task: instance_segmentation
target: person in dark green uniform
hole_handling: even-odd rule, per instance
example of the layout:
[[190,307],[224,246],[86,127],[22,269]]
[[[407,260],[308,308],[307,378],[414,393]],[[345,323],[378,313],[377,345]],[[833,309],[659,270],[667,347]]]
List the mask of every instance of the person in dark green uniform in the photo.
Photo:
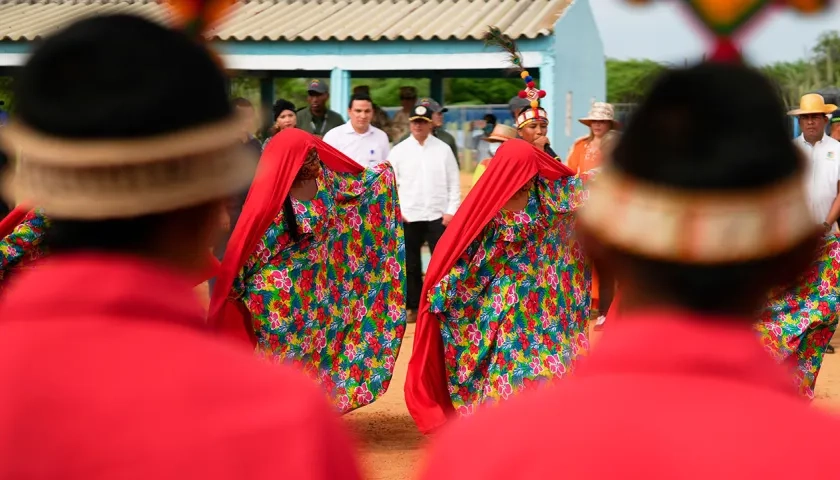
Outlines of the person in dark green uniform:
[[[443,114],[449,110],[445,108],[436,101],[427,97],[418,100],[416,104],[425,106],[432,111],[432,119],[434,127],[433,135],[448,145],[452,151],[460,168],[460,159],[458,153],[458,149],[455,137],[446,131],[443,125]],[[410,133],[399,140],[401,142],[409,137]]]
[[338,126],[342,125],[346,122],[340,114],[327,108],[327,103],[329,99],[328,87],[325,83],[317,79],[313,79],[308,86],[308,95],[307,99],[309,107],[297,112],[297,126],[298,128],[322,138],[326,132]]

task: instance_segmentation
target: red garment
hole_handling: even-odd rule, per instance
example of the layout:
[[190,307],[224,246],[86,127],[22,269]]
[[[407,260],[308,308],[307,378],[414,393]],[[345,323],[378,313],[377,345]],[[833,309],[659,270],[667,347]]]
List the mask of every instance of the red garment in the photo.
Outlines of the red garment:
[[466,249],[511,197],[531,179],[538,174],[550,180],[554,180],[575,174],[569,168],[523,140],[515,139],[506,142],[500,147],[486,171],[479,179],[459,209],[438,243],[427,270],[417,318],[413,352],[409,363],[405,389],[406,404],[420,431],[424,433],[430,433],[442,426],[454,412],[449,394],[445,371],[443,346],[437,318],[430,311],[426,293],[449,272]]
[[299,373],[287,367],[260,362],[249,350],[219,339],[205,328],[202,309],[193,295],[191,278],[152,263],[130,257],[87,254],[45,257],[39,268],[21,274],[0,305],[0,419],[0,479],[58,480],[141,479],[350,479],[359,478],[347,438],[321,391]]
[[234,280],[245,263],[255,250],[259,241],[283,207],[283,203],[288,195],[293,182],[311,149],[316,149],[321,161],[333,171],[345,173],[360,173],[365,169],[318,138],[299,129],[285,129],[275,135],[268,144],[261,157],[256,177],[250,189],[241,213],[227,246],[211,298],[209,324],[213,327],[255,345],[255,337],[250,321],[250,315],[241,303],[228,300]]
[[[798,396],[784,369],[775,363],[756,340],[751,320],[746,318],[712,318],[690,313],[661,311],[624,316],[607,330],[589,358],[583,360],[576,375],[550,387],[525,394],[456,424],[437,439],[425,466],[422,480],[505,479],[748,479],[785,480],[802,477],[804,471],[831,476],[840,469],[835,437],[840,425],[839,419],[810,406]],[[802,462],[781,460],[793,452],[800,452],[808,458]]]

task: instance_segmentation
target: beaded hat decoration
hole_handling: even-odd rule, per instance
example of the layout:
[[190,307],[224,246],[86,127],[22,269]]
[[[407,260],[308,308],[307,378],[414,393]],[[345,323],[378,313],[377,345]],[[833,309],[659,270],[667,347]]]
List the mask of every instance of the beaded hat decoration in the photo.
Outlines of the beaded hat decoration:
[[538,89],[533,77],[524,67],[522,57],[514,40],[509,36],[505,34],[497,27],[490,26],[484,37],[485,45],[498,47],[508,54],[511,68],[518,73],[525,83],[525,88],[519,92],[518,97],[529,101],[529,108],[518,114],[517,121],[517,128],[521,128],[530,123],[541,120],[547,123],[548,119],[545,110],[540,107],[540,99],[545,98],[547,92]]
[[[730,62],[738,62],[742,60],[739,45],[739,34],[743,33],[746,27],[752,23],[760,13],[765,13],[771,8],[790,8],[800,13],[807,14],[816,13],[826,8],[830,4],[829,0],[679,0],[705,31],[711,35],[713,42],[713,49],[709,58],[711,61]],[[626,0],[632,4],[645,5],[657,0]]]

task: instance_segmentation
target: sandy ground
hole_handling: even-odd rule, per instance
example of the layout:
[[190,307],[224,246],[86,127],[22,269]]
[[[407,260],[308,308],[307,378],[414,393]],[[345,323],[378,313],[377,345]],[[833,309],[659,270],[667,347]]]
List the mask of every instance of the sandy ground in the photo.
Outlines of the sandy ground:
[[[345,420],[356,435],[358,444],[362,454],[361,462],[366,478],[373,480],[409,480],[417,474],[425,444],[424,438],[419,434],[405,406],[403,391],[408,360],[411,354],[414,338],[414,325],[408,326],[389,391],[373,404],[346,415]],[[826,355],[823,367],[818,379],[815,407],[830,409],[840,412],[840,354]],[[470,183],[469,176],[465,174],[462,177],[462,195],[466,196]],[[597,336],[593,336],[593,349],[597,349]]]

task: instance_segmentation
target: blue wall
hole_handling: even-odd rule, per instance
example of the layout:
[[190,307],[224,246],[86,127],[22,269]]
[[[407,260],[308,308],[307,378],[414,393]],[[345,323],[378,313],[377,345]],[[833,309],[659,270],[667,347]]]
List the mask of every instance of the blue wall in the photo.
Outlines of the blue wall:
[[[553,53],[554,63],[553,67],[555,90],[552,94],[551,131],[551,140],[555,150],[564,160],[575,139],[589,133],[588,128],[576,121],[588,113],[593,98],[597,101],[606,101],[606,71],[603,44],[588,0],[575,0],[555,26]],[[572,94],[572,122],[571,135],[566,135],[567,92]]]

